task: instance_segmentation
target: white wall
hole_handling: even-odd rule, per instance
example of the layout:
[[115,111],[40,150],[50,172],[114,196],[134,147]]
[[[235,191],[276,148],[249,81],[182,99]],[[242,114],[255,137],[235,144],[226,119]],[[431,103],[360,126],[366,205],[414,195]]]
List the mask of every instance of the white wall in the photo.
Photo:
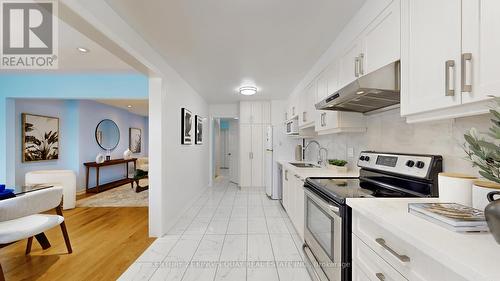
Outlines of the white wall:
[[[59,14],[71,23],[77,29],[140,71],[149,74],[149,102],[150,116],[149,125],[150,139],[149,143],[150,161],[149,232],[151,236],[159,237],[166,233],[175,223],[181,215],[205,189],[208,183],[207,175],[209,159],[208,136],[204,136],[205,144],[198,146],[180,146],[180,123],[181,107],[186,107],[194,113],[208,118],[208,106],[204,99],[174,70],[162,56],[158,53],[105,2],[98,0],[81,1],[77,0],[60,0],[59,5]],[[205,118],[204,125],[208,124]]]

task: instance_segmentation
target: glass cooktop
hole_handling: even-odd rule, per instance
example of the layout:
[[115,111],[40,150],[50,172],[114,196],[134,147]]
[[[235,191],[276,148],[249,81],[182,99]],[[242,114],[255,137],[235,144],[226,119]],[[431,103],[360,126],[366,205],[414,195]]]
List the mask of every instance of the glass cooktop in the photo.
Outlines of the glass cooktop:
[[401,191],[390,189],[368,182],[350,178],[342,179],[344,178],[308,178],[306,181],[306,185],[325,196],[340,203],[345,203],[345,198],[362,198],[385,197],[414,197],[414,195]]

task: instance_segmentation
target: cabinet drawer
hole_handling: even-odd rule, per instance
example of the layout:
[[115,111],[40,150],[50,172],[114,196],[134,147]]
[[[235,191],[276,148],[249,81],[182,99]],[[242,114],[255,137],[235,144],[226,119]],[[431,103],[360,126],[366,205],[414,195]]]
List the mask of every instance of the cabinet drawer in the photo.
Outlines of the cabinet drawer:
[[408,280],[426,280],[430,281],[437,280],[466,280],[457,274],[451,269],[444,267],[440,262],[418,249],[418,245],[412,245],[404,241],[378,223],[377,223],[359,214],[353,209],[352,224],[352,232],[362,241],[384,260],[400,273]]
[[354,281],[365,281],[369,280],[386,281],[408,281],[404,277],[379,256],[365,244],[354,234],[352,234],[352,270],[353,274],[352,279]]

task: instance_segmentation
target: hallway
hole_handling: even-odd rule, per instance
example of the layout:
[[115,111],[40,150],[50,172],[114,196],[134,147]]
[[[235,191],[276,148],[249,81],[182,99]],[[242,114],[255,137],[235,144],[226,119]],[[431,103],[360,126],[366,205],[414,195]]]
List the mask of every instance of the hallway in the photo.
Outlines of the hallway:
[[169,232],[169,234],[156,240],[134,264],[121,276],[120,280],[179,280],[186,281],[190,280],[271,281],[311,280],[304,266],[302,252],[298,235],[278,201],[268,199],[263,189],[257,188],[240,189],[223,178],[201,196],[192,207]]

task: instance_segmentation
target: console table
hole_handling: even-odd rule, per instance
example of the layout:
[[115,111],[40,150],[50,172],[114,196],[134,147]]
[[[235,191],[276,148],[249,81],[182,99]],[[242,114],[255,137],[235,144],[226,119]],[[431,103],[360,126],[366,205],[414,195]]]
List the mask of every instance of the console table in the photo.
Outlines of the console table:
[[[83,163],[86,168],[86,193],[98,193],[103,191],[130,183],[133,186],[134,179],[128,177],[128,165],[132,161],[134,165],[134,171],[136,168],[136,164],[137,158],[133,158],[129,159],[117,159],[106,161],[102,163],[91,162]],[[102,184],[99,183],[100,173],[100,167],[119,165],[124,163],[125,167],[126,174],[125,178],[114,181],[108,183]],[[89,174],[91,168],[95,168],[96,172],[96,186],[89,188]]]

